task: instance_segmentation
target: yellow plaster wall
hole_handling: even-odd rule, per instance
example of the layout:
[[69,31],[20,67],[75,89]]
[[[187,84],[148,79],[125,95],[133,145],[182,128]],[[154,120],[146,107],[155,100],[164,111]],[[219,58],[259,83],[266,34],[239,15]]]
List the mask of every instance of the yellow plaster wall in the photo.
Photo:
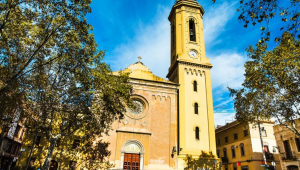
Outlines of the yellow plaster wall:
[[[233,170],[233,166],[238,162],[241,162],[241,166],[248,166],[249,170],[255,169],[262,170],[265,168],[261,166],[263,158],[260,140],[259,139],[259,135],[258,128],[253,127],[253,124],[244,125],[240,124],[236,121],[216,129],[216,134],[217,148],[220,152],[220,158],[224,156],[223,149],[227,147],[228,167],[229,170]],[[266,127],[267,132],[268,136],[263,138],[265,142],[268,142],[270,152],[273,153],[272,150],[274,145],[275,139],[273,134],[273,130],[271,128],[274,124],[271,122],[262,122],[262,127]],[[276,169],[281,169],[279,162],[278,152],[275,152],[274,154],[276,162]],[[232,157],[231,146],[239,146],[235,149],[236,157],[234,158]],[[242,157],[241,152],[240,145],[242,142],[244,145],[244,151],[245,155]],[[238,134],[238,139],[235,141],[234,137],[235,132]],[[248,130],[248,136],[244,136],[244,130]],[[226,135],[228,138],[228,143],[225,142]],[[271,161],[269,160],[266,162],[271,166]],[[223,168],[225,168],[226,164],[223,164]],[[220,138],[220,144],[217,142]]]
[[[186,154],[195,155],[199,156],[202,150],[207,152],[211,151],[216,155],[215,136],[214,128],[213,105],[210,69],[212,66],[205,54],[205,48],[203,28],[203,18],[204,11],[201,5],[200,5],[195,1],[184,0],[186,1],[177,1],[170,13],[169,18],[171,26],[175,25],[175,42],[176,40],[175,46],[171,46],[171,59],[168,77],[171,81],[180,84],[179,91],[179,148],[183,148],[180,152],[179,159],[183,159],[178,161],[178,169],[183,168],[183,160]],[[196,41],[194,42],[190,41],[189,36],[189,18],[193,18],[195,22],[196,34]],[[200,140],[195,140],[195,132],[194,130],[197,125],[200,129]],[[199,106],[198,110],[200,114],[196,115],[194,113],[194,103],[197,102]],[[198,84],[198,91],[194,92],[192,83],[195,79]],[[193,58],[190,54],[191,49],[197,51],[197,56]],[[171,32],[171,42],[173,37]]]

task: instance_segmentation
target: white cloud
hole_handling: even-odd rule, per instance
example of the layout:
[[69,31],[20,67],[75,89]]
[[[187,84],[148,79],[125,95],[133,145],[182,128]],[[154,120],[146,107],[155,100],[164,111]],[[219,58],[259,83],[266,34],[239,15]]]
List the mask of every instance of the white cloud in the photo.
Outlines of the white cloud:
[[[206,14],[204,14],[204,29],[205,39],[206,45],[210,45],[225,29],[225,26],[230,19],[234,16],[235,11],[234,6],[236,3],[236,2],[229,4],[226,2],[224,2],[224,3],[218,6],[211,6]],[[220,38],[217,42],[214,42],[214,44],[218,43],[222,41]]]
[[234,119],[235,113],[214,113],[215,126],[220,125],[226,125],[224,124],[228,123],[232,121],[234,121]]
[[134,63],[138,61],[137,57],[142,55],[142,62],[156,75],[165,78],[170,64],[170,27],[168,19],[168,15],[170,11],[170,9],[162,7],[159,7],[160,9],[157,15],[156,20],[157,22],[147,25],[140,23],[136,30],[136,36],[128,42],[120,45],[116,47],[111,58],[117,58],[117,60],[112,64],[114,68],[123,69]]
[[[125,43],[121,44],[116,47],[112,53],[112,55],[108,57],[114,59],[114,61],[109,61],[114,69],[123,69],[136,62],[138,56],[142,56],[142,62],[156,75],[165,78],[168,72],[168,69],[170,65],[170,25],[168,19],[167,20],[170,10],[170,8],[159,6],[157,15],[155,21],[149,24],[140,23],[137,25],[136,34],[132,39]],[[228,20],[232,17],[233,13],[232,6],[235,4],[229,4],[225,1],[223,4],[209,8],[204,16],[205,19],[204,24],[204,31],[206,44],[210,44],[211,41],[215,40],[222,31],[224,31],[224,28]],[[215,69],[218,64],[214,63]],[[213,78],[216,75],[212,74]]]
[[245,59],[242,55],[235,53],[224,53],[220,55],[210,59],[210,60],[214,67],[212,69],[212,85],[213,89],[218,88],[222,91],[218,92],[218,93],[222,93],[224,89],[228,92],[227,87],[228,86],[232,88],[240,88],[244,78],[244,64],[246,61],[246,57]]

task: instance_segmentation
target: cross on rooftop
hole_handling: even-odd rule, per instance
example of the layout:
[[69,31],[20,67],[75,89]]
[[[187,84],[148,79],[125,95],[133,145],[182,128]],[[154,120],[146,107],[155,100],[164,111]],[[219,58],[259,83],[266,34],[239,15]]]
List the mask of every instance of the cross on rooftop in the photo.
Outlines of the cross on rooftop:
[[141,61],[140,60],[143,58],[140,56],[138,57],[139,61],[140,63]]

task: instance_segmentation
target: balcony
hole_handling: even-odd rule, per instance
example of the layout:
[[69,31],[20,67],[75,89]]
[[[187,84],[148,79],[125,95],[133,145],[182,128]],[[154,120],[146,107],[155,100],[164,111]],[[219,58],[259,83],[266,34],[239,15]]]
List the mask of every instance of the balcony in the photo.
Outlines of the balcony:
[[298,159],[295,152],[291,152],[290,154],[284,153],[282,155],[282,157],[281,155],[282,161],[288,162],[286,161],[297,161]]
[[228,158],[226,157],[222,157],[222,162],[223,164],[227,164],[228,162]]
[[269,160],[274,160],[274,155],[271,153],[265,153],[266,159]]

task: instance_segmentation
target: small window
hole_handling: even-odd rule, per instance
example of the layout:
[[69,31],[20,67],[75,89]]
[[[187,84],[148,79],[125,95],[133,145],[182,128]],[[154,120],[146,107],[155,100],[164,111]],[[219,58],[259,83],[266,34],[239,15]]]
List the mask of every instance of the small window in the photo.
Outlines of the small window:
[[228,136],[226,136],[225,139],[225,143],[228,143]]
[[232,154],[232,158],[235,158],[236,157],[235,150],[235,146],[232,146],[231,148]]
[[220,143],[220,139],[217,140],[217,145],[220,145],[221,141]]
[[69,166],[69,170],[76,170],[77,164],[77,162],[75,161],[70,161]]
[[197,91],[197,81],[193,81],[193,88],[196,93]]
[[265,129],[264,126],[261,130],[262,137],[267,137],[267,134]]
[[81,140],[74,140],[72,148],[75,149],[78,147],[79,147],[80,141]]
[[269,149],[268,145],[264,145],[264,149],[265,153],[269,153]]
[[19,125],[17,125],[14,135],[14,137],[17,137],[18,139],[19,135],[21,129],[21,126]]
[[37,136],[35,143],[36,146],[39,146],[41,140],[41,136]]
[[242,165],[241,170],[248,170],[248,166],[243,166]]
[[198,115],[198,103],[195,103],[194,106],[194,113]]
[[199,127],[196,127],[195,130],[195,136],[196,140],[199,140],[200,139],[199,134]]
[[237,140],[238,138],[238,134],[236,132],[234,135],[234,140]]
[[217,155],[219,159],[220,157],[220,151],[221,150],[217,149]]
[[193,19],[190,19],[189,22],[189,29],[190,37],[190,41],[196,41],[196,34],[195,27],[195,23]]
[[244,137],[248,136],[248,129],[247,129],[243,131],[244,135]]
[[241,156],[245,156],[244,144],[242,142],[240,145]]
[[295,138],[295,142],[297,147],[298,152],[300,152],[300,139],[299,138]]

